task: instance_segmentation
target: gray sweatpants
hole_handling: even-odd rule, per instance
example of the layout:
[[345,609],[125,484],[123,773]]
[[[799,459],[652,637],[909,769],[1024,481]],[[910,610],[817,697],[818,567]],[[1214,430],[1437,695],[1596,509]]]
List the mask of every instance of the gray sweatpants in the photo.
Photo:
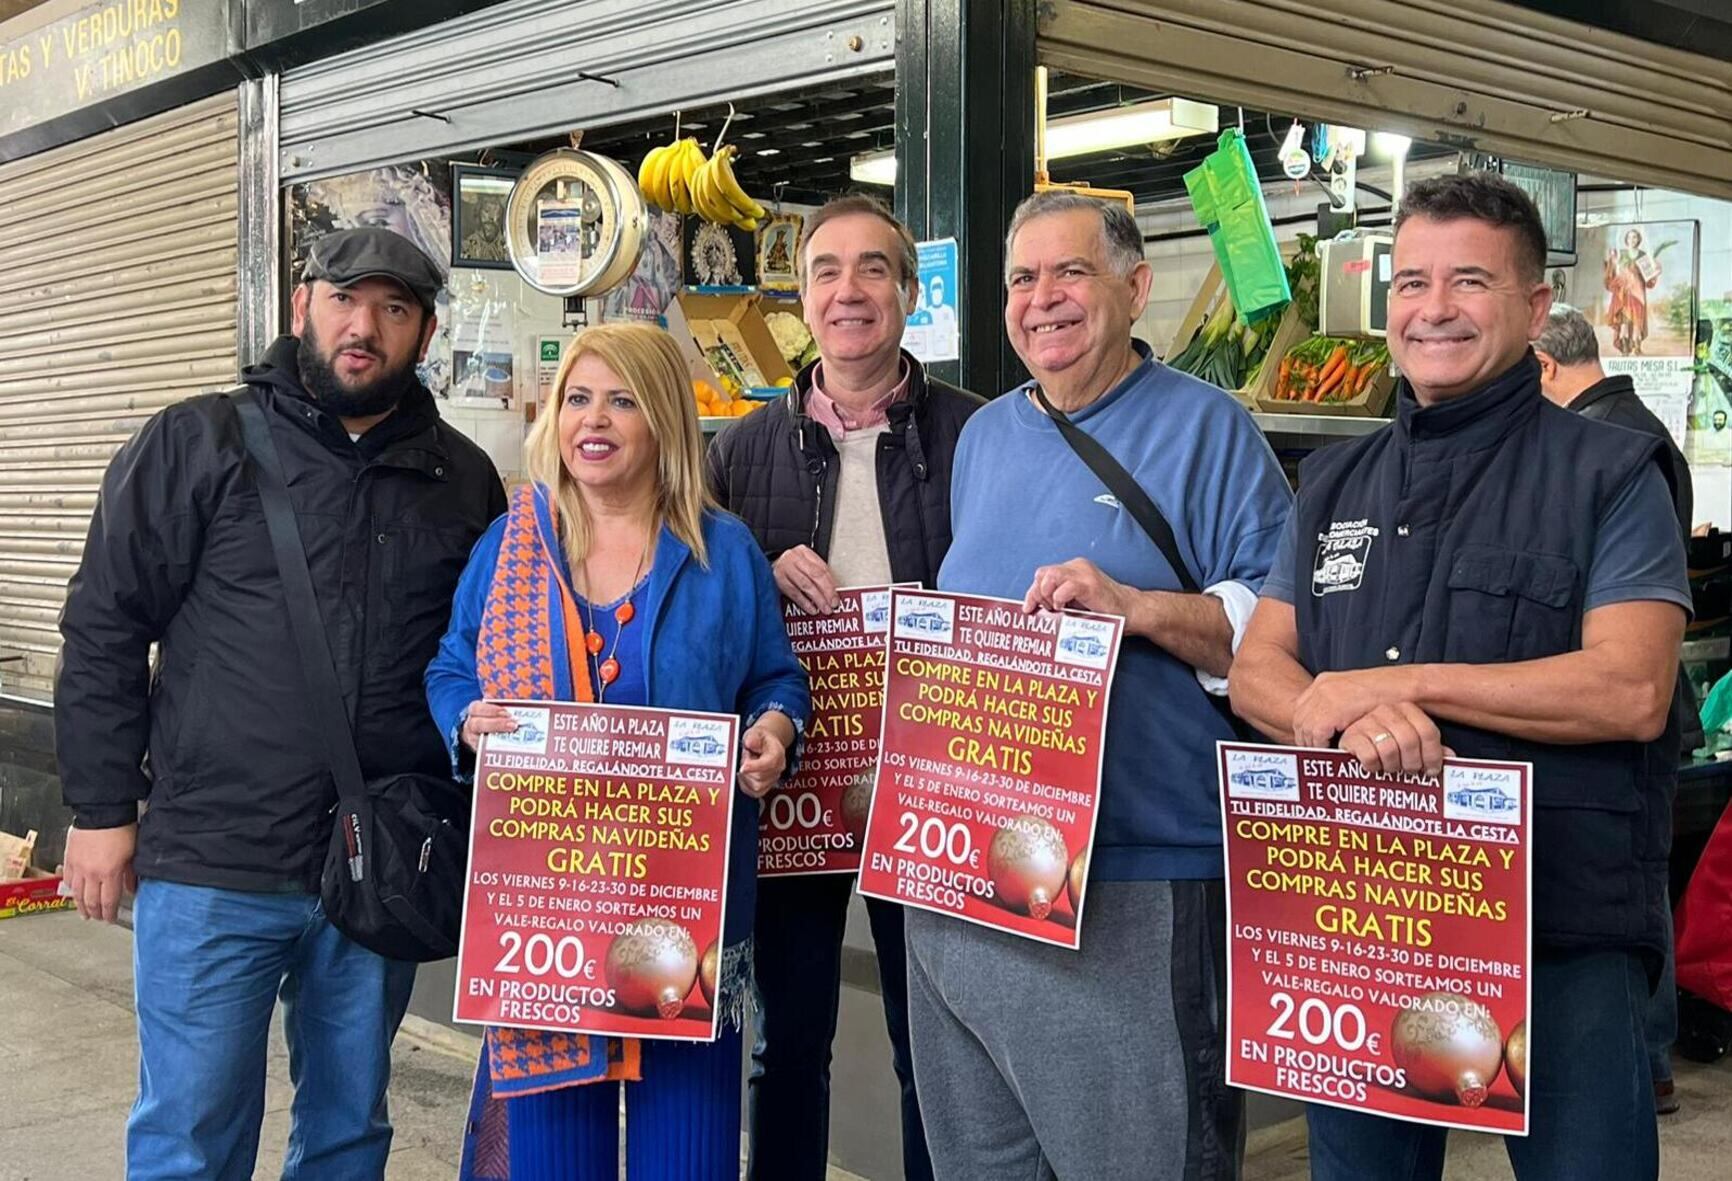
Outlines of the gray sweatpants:
[[1240,1175],[1244,1138],[1242,1094],[1225,1086],[1222,1002],[1225,929],[1221,882],[1091,882],[1079,951],[1050,946],[914,908],[906,913],[910,1031],[917,1091],[937,1181],[1233,1181]]

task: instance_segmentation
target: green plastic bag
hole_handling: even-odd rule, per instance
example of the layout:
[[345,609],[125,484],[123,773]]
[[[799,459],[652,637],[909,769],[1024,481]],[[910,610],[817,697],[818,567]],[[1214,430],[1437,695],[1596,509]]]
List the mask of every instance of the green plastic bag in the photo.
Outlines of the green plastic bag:
[[1705,746],[1696,753],[1706,758],[1716,757],[1720,752],[1732,750],[1732,672],[1718,680],[1707,696],[1701,711],[1701,720],[1705,738]]
[[1236,128],[1221,132],[1216,151],[1183,177],[1198,221],[1207,231],[1235,310],[1249,324],[1281,310],[1292,299],[1287,274],[1261,192],[1260,183],[1242,133]]

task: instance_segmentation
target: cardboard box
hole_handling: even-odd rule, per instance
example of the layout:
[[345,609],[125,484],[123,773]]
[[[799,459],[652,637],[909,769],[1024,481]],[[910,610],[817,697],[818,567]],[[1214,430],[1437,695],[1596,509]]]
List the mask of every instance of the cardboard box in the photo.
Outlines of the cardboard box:
[[702,374],[693,366],[694,376],[720,387],[719,377],[730,370],[743,387],[771,390],[794,377],[779,351],[759,308],[760,296],[755,292],[710,292],[690,289],[680,292],[675,302],[680,315],[676,318],[669,309],[669,327],[679,340],[682,334],[674,330],[677,322],[684,321],[684,336],[703,365]]
[[1350,400],[1331,402],[1312,402],[1278,399],[1268,396],[1258,397],[1258,408],[1267,413],[1275,413],[1364,417],[1383,417],[1386,413],[1398,379],[1387,366],[1381,373],[1377,374],[1359,394]]
[[25,838],[0,832],[0,919],[73,908],[73,900],[68,896],[62,896],[62,876],[37,869],[30,865],[37,834],[32,830]]
[[53,911],[74,909],[73,898],[61,895],[63,880],[60,874],[50,874],[33,868],[26,871],[25,878],[0,881],[0,920]]

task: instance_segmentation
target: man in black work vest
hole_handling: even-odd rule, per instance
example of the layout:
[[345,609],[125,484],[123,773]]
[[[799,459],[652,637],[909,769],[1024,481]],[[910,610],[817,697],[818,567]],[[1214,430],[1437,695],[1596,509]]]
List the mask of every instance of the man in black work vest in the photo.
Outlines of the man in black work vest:
[[[1545,237],[1531,200],[1501,177],[1441,176],[1410,187],[1396,222],[1388,341],[1404,375],[1395,423],[1367,437],[1318,452],[1303,465],[1293,518],[1230,676],[1233,707],[1266,734],[1307,746],[1340,746],[1375,772],[1436,772],[1446,749],[1460,756],[1530,761],[1534,768],[1530,1135],[1505,1141],[1519,1181],[1641,1181],[1658,1177],[1657,1129],[1642,1028],[1648,996],[1663,955],[1670,811],[1678,754],[1678,719],[1672,707],[1678,649],[1691,601],[1665,460],[1658,440],[1571,414],[1545,400],[1529,342],[1542,328],[1553,296],[1543,277]],[[1315,1104],[1308,1109],[1313,1181],[1442,1178],[1446,1130]],[[1318,569],[1323,550],[1352,557],[1352,571]]]

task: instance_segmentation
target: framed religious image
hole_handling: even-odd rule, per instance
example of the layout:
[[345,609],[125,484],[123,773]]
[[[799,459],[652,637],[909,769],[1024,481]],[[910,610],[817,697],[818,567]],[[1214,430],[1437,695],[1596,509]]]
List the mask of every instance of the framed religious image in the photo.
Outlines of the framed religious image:
[[512,268],[506,241],[506,210],[519,170],[453,163],[452,168],[453,197],[452,262],[453,267],[471,267],[508,270]]
[[759,285],[767,289],[798,290],[796,261],[803,221],[799,214],[780,214],[767,219],[758,236],[758,273]]

